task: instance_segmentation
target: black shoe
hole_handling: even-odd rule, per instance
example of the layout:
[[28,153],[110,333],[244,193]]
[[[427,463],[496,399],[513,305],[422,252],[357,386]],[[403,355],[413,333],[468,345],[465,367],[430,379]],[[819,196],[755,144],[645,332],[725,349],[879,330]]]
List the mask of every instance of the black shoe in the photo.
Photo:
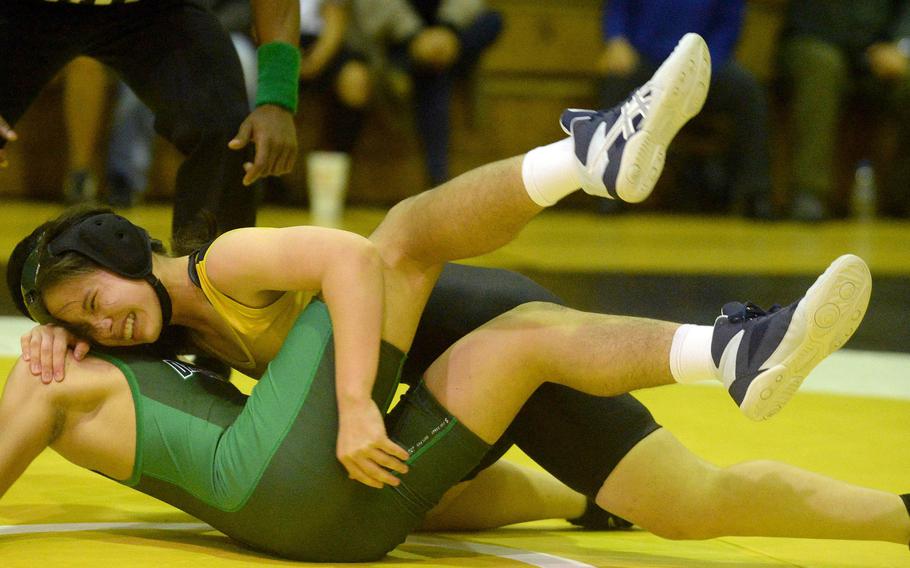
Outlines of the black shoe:
[[584,513],[579,517],[572,519],[567,519],[569,522],[586,530],[603,531],[611,531],[630,530],[634,524],[599,507],[597,504],[589,500]]

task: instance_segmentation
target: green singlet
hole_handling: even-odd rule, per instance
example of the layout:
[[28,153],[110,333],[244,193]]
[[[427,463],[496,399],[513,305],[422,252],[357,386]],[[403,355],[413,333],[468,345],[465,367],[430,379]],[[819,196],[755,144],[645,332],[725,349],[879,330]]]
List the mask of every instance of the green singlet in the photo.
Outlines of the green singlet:
[[[131,355],[100,355],[120,368],[131,386],[136,409],[137,439],[134,475],[123,483],[184,510],[235,539],[257,549],[296,560],[331,562],[371,561],[382,557],[406,538],[447,489],[463,478],[480,460],[490,447],[446,411],[422,384],[408,392],[385,421],[389,436],[410,452],[409,469],[398,488],[373,489],[351,479],[335,455],[338,425],[331,321],[324,303],[315,301],[298,317],[282,348],[249,397],[197,367],[178,362]],[[373,399],[385,411],[396,389],[404,353],[383,342]]]

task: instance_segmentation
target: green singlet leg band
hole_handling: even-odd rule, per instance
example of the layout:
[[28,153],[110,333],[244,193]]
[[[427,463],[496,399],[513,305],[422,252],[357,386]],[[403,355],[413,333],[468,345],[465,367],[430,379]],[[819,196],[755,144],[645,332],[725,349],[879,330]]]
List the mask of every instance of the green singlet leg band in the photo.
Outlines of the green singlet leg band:
[[298,82],[300,63],[300,52],[296,47],[288,43],[275,41],[260,46],[257,51],[258,59],[258,83],[257,94],[255,103],[257,107],[266,104],[276,104],[296,114],[298,100]]

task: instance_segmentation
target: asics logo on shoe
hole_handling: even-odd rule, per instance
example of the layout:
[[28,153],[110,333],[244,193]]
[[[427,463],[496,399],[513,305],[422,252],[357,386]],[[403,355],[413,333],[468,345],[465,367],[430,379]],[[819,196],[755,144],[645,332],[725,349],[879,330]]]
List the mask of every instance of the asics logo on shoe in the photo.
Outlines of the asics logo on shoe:
[[[652,91],[649,84],[635,91],[621,106],[619,114],[607,130],[610,115],[597,127],[590,140],[586,157],[584,164],[590,176],[597,178],[610,161],[607,150],[616,144],[621,135],[623,142],[628,141],[638,130],[639,125],[647,115],[652,97]],[[584,119],[580,117],[574,120]]]
[[652,97],[652,91],[649,83],[633,93],[626,102],[622,105],[620,117],[617,123],[621,124],[623,137],[627,140],[635,133],[638,125],[647,115]]

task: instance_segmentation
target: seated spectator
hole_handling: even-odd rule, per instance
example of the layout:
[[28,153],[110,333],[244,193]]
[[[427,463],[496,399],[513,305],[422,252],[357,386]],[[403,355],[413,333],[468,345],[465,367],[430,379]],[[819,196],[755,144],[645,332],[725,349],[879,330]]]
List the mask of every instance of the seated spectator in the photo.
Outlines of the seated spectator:
[[605,77],[603,83],[603,106],[610,106],[626,98],[633,89],[651,76],[685,33],[696,32],[704,37],[709,47],[712,61],[712,76],[710,89],[703,113],[724,113],[732,116],[732,141],[724,157],[728,191],[734,210],[748,217],[770,219],[773,215],[771,196],[770,166],[766,93],[753,75],[734,60],[734,49],[740,33],[745,9],[745,0],[611,0],[604,5],[602,26],[605,46],[598,66]]
[[906,218],[910,212],[910,61],[910,1],[870,0],[859,2],[848,0],[791,0],[781,47],[781,60],[785,76],[792,80],[791,131],[792,170],[790,174],[793,218],[806,221],[819,221],[830,217],[830,198],[834,182],[833,159],[839,121],[844,110],[843,101],[855,92],[875,102],[871,107],[896,120],[899,129],[897,155],[891,162],[890,173],[880,184],[883,190],[879,200],[879,214]]
[[367,106],[370,101],[373,81],[364,55],[346,42],[349,13],[345,0],[300,0],[301,14],[301,28],[300,45],[302,58],[300,71],[301,91],[314,91],[324,94],[326,110],[317,148],[307,159],[307,177],[312,221],[316,224],[333,226],[338,224],[347,187],[350,169],[350,154],[362,129]]
[[488,10],[482,0],[353,0],[354,16],[357,26],[373,47],[377,47],[392,68],[393,86],[398,85],[401,91],[413,91],[416,123],[418,134],[425,148],[427,168],[431,184],[437,185],[449,179],[448,148],[450,131],[449,122],[450,101],[455,78],[466,73],[473,68],[481,55],[497,38],[503,26],[500,13]]

